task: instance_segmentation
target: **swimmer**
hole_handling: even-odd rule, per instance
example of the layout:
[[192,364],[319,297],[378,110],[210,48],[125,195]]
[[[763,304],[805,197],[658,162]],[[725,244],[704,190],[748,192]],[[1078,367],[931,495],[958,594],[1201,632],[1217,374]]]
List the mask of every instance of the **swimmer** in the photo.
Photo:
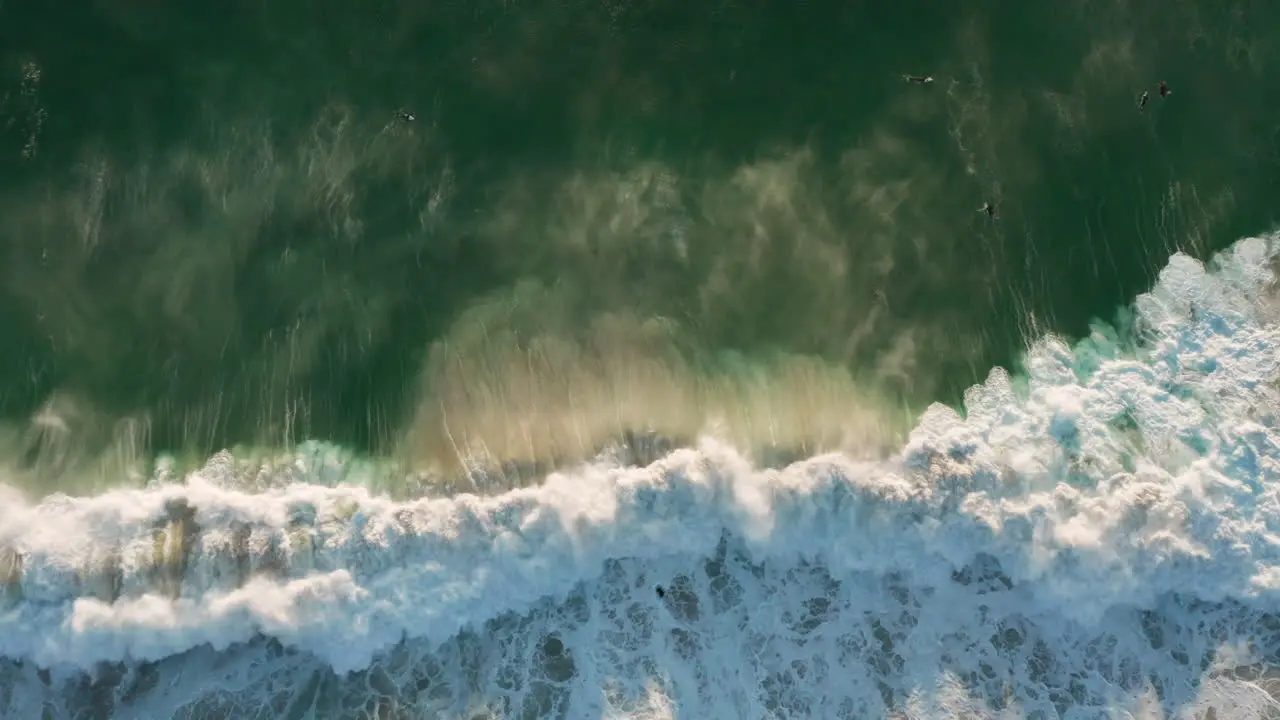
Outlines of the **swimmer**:
[[902,77],[908,82],[919,84],[925,84],[933,82],[934,78],[931,76],[916,76],[907,74]]
[[978,211],[986,214],[990,219],[996,219],[997,215],[997,211],[995,205],[990,202],[984,202],[984,204],[978,210]]
[[398,111],[398,116],[403,120],[407,122],[412,122],[416,120],[416,116],[409,112],[404,110]]
[[1166,98],[1172,94],[1172,90],[1168,86],[1167,82],[1161,81],[1159,84],[1159,93],[1162,98]]

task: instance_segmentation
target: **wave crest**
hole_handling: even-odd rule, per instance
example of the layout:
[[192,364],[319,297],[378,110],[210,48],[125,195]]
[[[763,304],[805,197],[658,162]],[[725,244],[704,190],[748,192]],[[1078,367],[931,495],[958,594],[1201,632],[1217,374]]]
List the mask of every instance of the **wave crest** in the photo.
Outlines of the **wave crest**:
[[[1200,612],[1253,618],[1202,642],[1244,643],[1266,656],[1265,619],[1274,617],[1280,585],[1280,509],[1273,484],[1280,467],[1275,383],[1280,376],[1280,332],[1270,306],[1276,238],[1243,240],[1206,267],[1183,255],[1173,257],[1154,289],[1134,303],[1139,343],[1129,352],[1103,327],[1074,348],[1050,336],[1029,351],[1022,378],[998,370],[966,394],[966,417],[937,404],[925,414],[900,453],[888,462],[857,462],[840,455],[816,457],[779,470],[757,470],[731,447],[709,439],[641,468],[600,463],[495,497],[461,496],[400,502],[354,484],[378,469],[317,444],[274,473],[287,482],[252,494],[230,482],[235,463],[224,455],[182,481],[82,498],[55,496],[27,505],[12,492],[0,506],[0,553],[5,609],[0,616],[0,656],[90,671],[101,662],[157,661],[208,646],[222,651],[264,636],[325,663],[334,673],[369,672],[401,647],[446,648],[472,630],[586,602],[590,615],[556,641],[585,668],[587,648],[606,633],[606,616],[635,634],[644,623],[619,618],[625,603],[668,585],[658,600],[671,631],[692,633],[686,661],[724,641],[747,653],[751,643],[803,645],[810,631],[827,639],[826,662],[838,656],[841,633],[856,625],[877,636],[868,593],[898,597],[907,629],[882,642],[899,673],[947,688],[960,670],[980,671],[980,658],[907,669],[905,657],[934,657],[958,628],[1023,627],[1060,663],[1084,643],[1123,642],[1115,622],[1179,623]],[[709,680],[677,682],[661,663],[650,668],[592,665],[590,687],[606,687],[606,677],[665,678],[656,692],[687,707],[706,707]],[[694,604],[716,604],[715,583],[761,594],[736,637]],[[1108,687],[1136,703],[1153,677],[1182,677],[1136,649],[1112,649],[1142,666],[1145,680]],[[843,615],[812,611],[812,628],[763,641],[770,623],[793,623],[816,597],[849,610]],[[692,563],[738,563],[742,574],[727,580],[704,569],[706,587],[680,595]],[[1037,684],[1008,670],[1005,701],[1033,702]],[[797,572],[826,578],[805,601],[784,589]],[[903,688],[888,689],[875,713],[923,701]],[[723,693],[747,693],[768,664],[757,655],[750,683],[727,679]],[[584,688],[568,694],[565,707],[584,708],[601,698]],[[1155,694],[1166,703],[1176,696],[1166,687]]]

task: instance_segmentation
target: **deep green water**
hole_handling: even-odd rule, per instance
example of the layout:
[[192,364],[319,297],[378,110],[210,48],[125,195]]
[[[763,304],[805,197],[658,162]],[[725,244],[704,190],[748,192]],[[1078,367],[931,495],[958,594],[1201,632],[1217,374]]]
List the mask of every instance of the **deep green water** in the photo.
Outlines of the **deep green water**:
[[[5,449],[54,484],[70,464],[127,439],[142,451],[182,449],[200,455],[235,444],[278,444],[312,436],[384,453],[442,389],[420,379],[424,368],[449,366],[499,376],[509,368],[474,349],[510,328],[517,344],[552,335],[567,349],[546,364],[572,387],[576,357],[680,358],[704,377],[741,377],[801,355],[851,371],[859,384],[911,409],[956,398],[994,365],[1014,365],[1028,338],[1051,330],[1077,336],[1145,289],[1174,250],[1206,255],[1275,223],[1280,137],[1275,97],[1280,7],[1258,2],[705,2],[386,2],[62,3],[4,0],[0,17],[0,407],[11,436]],[[68,428],[58,442],[36,429],[41,408]],[[450,383],[452,409],[473,402],[470,385]],[[997,222],[975,211],[988,198],[1000,202]],[[931,85],[906,84],[901,73],[931,73]],[[1135,104],[1143,88],[1153,93],[1144,113]],[[1175,90],[1166,100],[1154,93],[1160,79]]]

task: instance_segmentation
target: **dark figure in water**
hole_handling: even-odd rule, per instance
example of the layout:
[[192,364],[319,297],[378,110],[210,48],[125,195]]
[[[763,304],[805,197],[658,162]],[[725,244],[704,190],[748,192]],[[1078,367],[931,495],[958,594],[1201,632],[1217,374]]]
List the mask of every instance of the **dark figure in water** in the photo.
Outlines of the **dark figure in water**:
[[413,114],[408,112],[409,111],[401,110],[398,112],[398,116],[403,120],[407,122],[411,122],[416,120],[416,118]]
[[660,585],[656,587],[656,594],[659,599],[663,599],[665,596],[665,589]]
[[1149,99],[1149,91],[1143,91],[1139,98],[1138,105],[1140,111],[1144,111]]
[[904,75],[903,78],[908,82],[920,84],[925,84],[933,82],[934,78],[931,76],[927,76]]
[[1172,90],[1168,86],[1167,82],[1161,81],[1159,84],[1159,93],[1162,98],[1166,98],[1172,94]]
[[981,208],[978,209],[978,212],[982,212],[992,219],[996,219],[997,215],[997,211],[995,205],[990,202],[984,202]]

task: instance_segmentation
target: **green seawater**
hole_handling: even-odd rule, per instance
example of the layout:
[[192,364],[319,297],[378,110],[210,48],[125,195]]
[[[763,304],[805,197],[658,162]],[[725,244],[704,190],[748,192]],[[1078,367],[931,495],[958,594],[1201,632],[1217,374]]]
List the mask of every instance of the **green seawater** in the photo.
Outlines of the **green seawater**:
[[[0,14],[0,453],[20,483],[39,493],[139,480],[125,470],[162,452],[198,460],[225,447],[279,448],[310,438],[447,472],[474,455],[490,466],[548,467],[593,453],[609,438],[647,432],[684,441],[706,424],[732,425],[732,435],[785,458],[838,446],[891,446],[892,437],[933,400],[953,403],[994,365],[1015,366],[1028,340],[1051,331],[1078,338],[1148,287],[1173,251],[1202,257],[1275,224],[1280,132],[1274,89],[1280,6],[1243,2],[705,2],[388,2],[3,2]],[[930,84],[906,83],[903,74],[931,74]],[[977,210],[994,201],[998,219]]]

